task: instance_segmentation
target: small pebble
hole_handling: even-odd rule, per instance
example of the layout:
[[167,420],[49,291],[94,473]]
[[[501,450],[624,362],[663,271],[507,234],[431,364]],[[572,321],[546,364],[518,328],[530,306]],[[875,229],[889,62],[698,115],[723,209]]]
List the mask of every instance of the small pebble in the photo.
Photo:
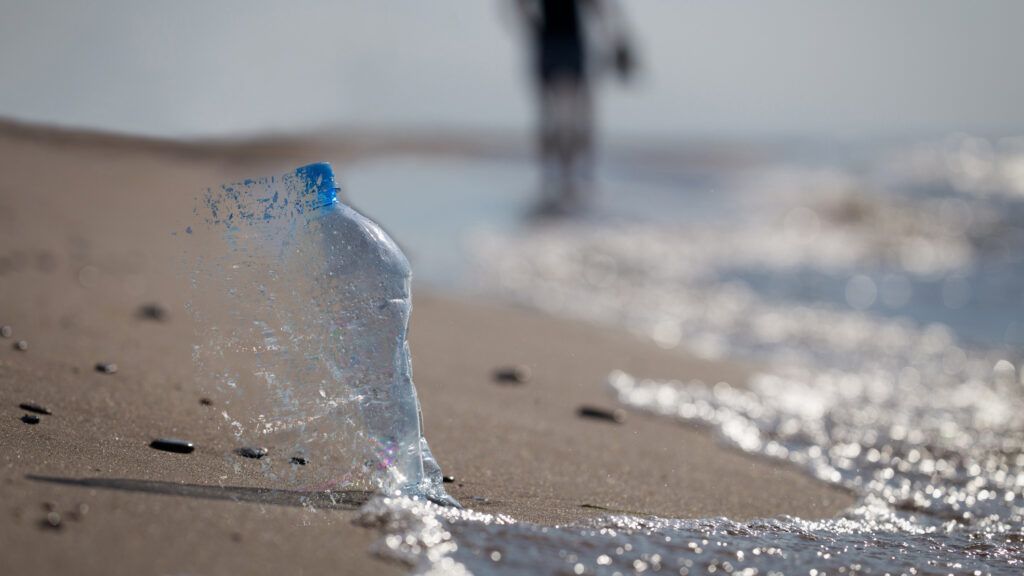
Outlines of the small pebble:
[[26,414],[21,417],[21,421],[27,424],[34,425],[40,423],[40,419],[37,415]]
[[46,516],[41,525],[45,528],[56,529],[60,529],[62,525],[62,520],[61,515],[57,512],[51,510]]
[[144,304],[139,309],[139,316],[145,319],[157,321],[164,321],[167,317],[167,309],[156,303]]
[[95,364],[95,371],[106,374],[113,374],[117,372],[118,368],[117,364],[113,363],[104,363],[103,362]]
[[75,509],[71,511],[67,514],[69,519],[76,522],[81,521],[89,511],[89,505],[81,502]]
[[214,403],[213,402],[210,398],[202,397],[204,398],[200,398],[199,403],[204,406],[210,406]]
[[28,351],[28,342],[24,340],[19,340],[13,344],[13,349],[20,351]]
[[4,326],[0,326],[0,337],[6,338],[10,338],[13,334],[13,330],[11,326],[7,325],[2,325]]
[[50,415],[53,413],[49,409],[41,405],[29,402],[19,404],[19,407],[24,410],[38,414],[46,415]]
[[494,371],[493,376],[494,380],[499,383],[520,384],[529,382],[532,376],[532,371],[528,366],[522,365],[499,367]]
[[452,476],[443,476],[443,483],[454,483],[456,479]]
[[611,410],[589,406],[581,406],[578,410],[578,415],[582,417],[597,419],[617,423],[623,423],[625,419],[625,411],[621,409]]
[[150,444],[151,448],[158,450],[184,454],[192,453],[194,450],[194,444],[184,440],[169,438],[154,439]]
[[306,466],[308,462],[306,458],[299,456],[295,456],[290,459],[290,463],[302,466]]
[[242,457],[254,459],[260,459],[267,455],[269,449],[262,447],[244,447],[236,450],[235,453]]

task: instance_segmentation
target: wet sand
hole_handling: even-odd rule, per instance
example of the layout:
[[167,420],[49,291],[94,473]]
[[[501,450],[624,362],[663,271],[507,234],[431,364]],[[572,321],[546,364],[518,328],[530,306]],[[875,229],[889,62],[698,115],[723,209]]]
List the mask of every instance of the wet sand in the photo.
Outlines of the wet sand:
[[[168,143],[0,124],[0,323],[13,326],[12,339],[0,339],[0,557],[4,573],[144,574],[149,573],[400,573],[405,568],[378,560],[368,552],[376,533],[351,524],[364,493],[323,495],[272,490],[256,461],[227,457],[235,446],[220,433],[218,407],[201,405],[202,389],[191,379],[185,279],[171,273],[178,246],[170,232],[190,213],[192,196],[206,187],[241,177],[274,173],[314,160],[330,160],[342,175],[347,163],[392,152],[458,154],[482,148],[469,142],[436,142],[386,138],[354,141],[282,139],[243,143]],[[421,292],[416,294],[411,343],[428,438],[445,472],[457,478],[450,491],[468,507],[542,523],[562,523],[610,511],[677,517],[726,516],[738,519],[781,514],[828,518],[853,502],[850,495],[810,480],[801,472],[724,448],[706,431],[632,413],[620,424],[577,416],[579,406],[616,407],[603,383],[609,370],[620,368],[642,376],[741,382],[748,369],[735,363],[713,363],[662,350],[619,333],[490,302],[477,302]],[[159,436],[184,437],[196,443],[196,452],[184,455],[151,450],[148,441]],[[492,374],[496,367],[523,364],[533,369],[529,383],[495,384]],[[39,402],[53,412],[34,425],[21,422],[20,402]],[[162,321],[139,315],[139,307],[155,301],[169,312]],[[117,362],[114,375],[95,371],[96,362]],[[24,352],[13,347],[22,338],[29,344]],[[301,505],[311,497],[315,511]]]

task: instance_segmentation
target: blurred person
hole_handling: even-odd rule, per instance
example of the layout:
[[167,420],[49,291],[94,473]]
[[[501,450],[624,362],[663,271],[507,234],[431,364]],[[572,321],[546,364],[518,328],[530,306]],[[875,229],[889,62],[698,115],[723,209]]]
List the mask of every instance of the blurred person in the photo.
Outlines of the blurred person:
[[[538,154],[541,165],[542,197],[538,214],[561,214],[575,212],[581,208],[593,178],[594,162],[594,127],[591,85],[594,76],[610,66],[622,80],[629,80],[635,68],[632,46],[626,37],[622,14],[612,0],[517,0],[520,13],[528,28],[533,50],[535,79],[539,105]],[[595,53],[611,55],[595,67],[591,63]],[[592,39],[588,29],[597,32]]]

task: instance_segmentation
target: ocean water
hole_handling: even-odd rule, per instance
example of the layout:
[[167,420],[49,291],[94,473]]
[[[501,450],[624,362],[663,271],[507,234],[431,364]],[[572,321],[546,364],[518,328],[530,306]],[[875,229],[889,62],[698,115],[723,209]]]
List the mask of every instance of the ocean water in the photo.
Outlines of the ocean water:
[[541,527],[506,517],[447,510],[412,501],[375,499],[361,511],[361,521],[382,531],[378,553],[406,560],[420,573],[546,574],[1020,574],[1024,569],[1024,384],[1019,369],[1024,352],[1024,139],[990,139],[959,134],[934,141],[862,144],[822,153],[814,147],[786,147],[776,156],[718,172],[685,165],[662,171],[612,159],[603,166],[602,195],[591,214],[571,220],[536,222],[511,209],[527,199],[531,172],[526,165],[407,160],[356,168],[349,176],[354,201],[393,226],[399,243],[425,233],[397,214],[410,206],[409,183],[438,192],[431,200],[455,208],[447,246],[470,264],[423,259],[426,283],[462,285],[559,315],[622,327],[667,349],[682,349],[709,358],[741,358],[761,368],[748,382],[697,382],[680,373],[675,381],[655,381],[616,370],[600,385],[631,410],[706,426],[726,444],[758,456],[785,461],[819,480],[852,490],[858,503],[835,518],[818,522],[783,516],[740,522],[724,518],[678,520],[612,516],[563,527]]

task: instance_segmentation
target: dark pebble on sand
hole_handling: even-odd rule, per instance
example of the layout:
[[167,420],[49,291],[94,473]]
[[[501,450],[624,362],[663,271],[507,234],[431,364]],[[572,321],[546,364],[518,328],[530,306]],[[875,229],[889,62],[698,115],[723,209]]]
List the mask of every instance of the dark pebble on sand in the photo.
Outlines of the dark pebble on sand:
[[27,424],[34,425],[40,423],[40,419],[37,415],[26,414],[21,417],[21,421]]
[[295,456],[290,459],[290,463],[293,464],[303,466],[307,465],[308,462],[306,458],[299,456]]
[[185,454],[191,453],[194,451],[194,447],[193,443],[184,440],[168,438],[154,439],[150,444],[150,447],[157,450]]
[[530,381],[532,373],[529,367],[524,365],[517,365],[498,368],[494,371],[493,376],[494,380],[499,383],[514,384],[522,384]]
[[19,340],[13,344],[13,349],[20,351],[28,351],[28,342],[24,340]]
[[454,483],[456,479],[452,476],[443,476],[443,483]]
[[47,415],[51,415],[52,413],[49,409],[41,405],[29,402],[19,404],[19,407],[24,410],[38,414]]
[[2,325],[4,326],[0,326],[0,337],[6,338],[10,338],[13,334],[13,330],[11,326],[7,325]]
[[117,364],[113,363],[108,363],[100,362],[95,365],[95,371],[106,374],[113,374],[117,372],[118,368]]
[[139,316],[145,319],[157,321],[164,321],[167,317],[167,310],[159,304],[153,303],[149,304],[145,304],[139,308]]
[[620,409],[611,410],[589,406],[583,406],[578,409],[578,415],[582,417],[608,421],[608,422],[621,423],[625,421],[625,411]]
[[204,406],[210,406],[214,403],[213,402],[210,398],[202,397],[204,398],[200,398],[199,403]]
[[236,450],[235,453],[242,457],[254,459],[260,459],[267,455],[269,449],[262,447],[244,447]]

